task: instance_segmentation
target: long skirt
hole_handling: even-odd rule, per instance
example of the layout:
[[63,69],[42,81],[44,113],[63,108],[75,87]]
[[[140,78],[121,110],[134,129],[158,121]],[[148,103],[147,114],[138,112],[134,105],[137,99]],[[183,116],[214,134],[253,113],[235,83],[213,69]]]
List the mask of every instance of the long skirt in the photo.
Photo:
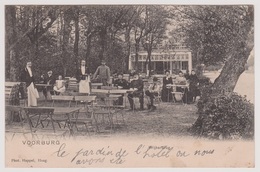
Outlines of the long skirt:
[[173,89],[172,91],[172,88],[168,88],[164,87],[163,86],[162,93],[161,97],[163,102],[171,102],[173,98],[172,93]]
[[79,83],[79,93],[90,93],[90,84],[88,80],[81,80]]
[[33,83],[32,83],[27,87],[28,99],[28,106],[37,106],[37,98],[39,98],[39,95],[37,89],[35,88]]

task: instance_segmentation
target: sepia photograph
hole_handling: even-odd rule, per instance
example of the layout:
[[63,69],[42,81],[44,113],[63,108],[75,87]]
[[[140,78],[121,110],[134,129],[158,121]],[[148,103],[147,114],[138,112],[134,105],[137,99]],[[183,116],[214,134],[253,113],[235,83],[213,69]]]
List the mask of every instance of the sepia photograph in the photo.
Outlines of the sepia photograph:
[[255,168],[255,49],[254,45],[255,19],[255,6],[251,4],[208,5],[204,4],[86,4],[69,5],[49,4],[4,4],[4,67],[5,88],[4,124],[5,168],[124,168],[156,167],[167,168],[213,168],[217,167],[228,168]]

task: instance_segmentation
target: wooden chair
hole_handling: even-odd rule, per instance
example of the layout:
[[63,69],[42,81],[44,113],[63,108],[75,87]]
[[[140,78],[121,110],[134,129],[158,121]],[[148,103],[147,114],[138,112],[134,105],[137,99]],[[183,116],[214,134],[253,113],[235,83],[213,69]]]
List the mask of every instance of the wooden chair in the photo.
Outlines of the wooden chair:
[[[23,134],[24,137],[27,138],[26,135],[27,134],[31,134],[31,135],[33,139],[33,133],[34,131],[29,128],[29,125],[24,125],[26,124],[24,119],[23,118],[21,112],[22,114],[23,107],[19,106],[10,105],[6,105],[5,107],[6,119],[10,116],[10,122],[6,121],[5,128],[6,135],[6,139],[8,139],[7,134],[10,133],[12,134],[11,139],[12,140],[16,134]],[[18,122],[14,124],[13,120],[13,116],[14,114],[18,114],[19,120]]]
[[131,80],[130,79],[130,74],[123,74],[123,79],[125,79],[127,81]]
[[[96,101],[93,106],[93,117],[96,127],[96,132],[100,132],[100,128],[103,127],[105,127],[107,121],[108,121],[110,130],[111,132],[113,128],[113,113],[115,112],[111,107],[110,101],[108,96],[110,95],[106,93],[96,93],[97,98]],[[102,118],[99,118],[100,117]],[[102,121],[99,121],[100,120]]]
[[[71,103],[74,99],[74,96],[52,96],[52,107],[56,107],[55,105],[55,101],[59,101],[60,102],[67,103],[67,106],[65,106],[66,107],[71,107]],[[66,121],[62,118],[58,118],[56,117],[54,121],[54,122],[58,124],[60,128],[62,128],[61,124],[64,123],[64,127],[63,127],[64,129],[67,125],[67,121]],[[59,107],[65,107],[63,106],[65,105],[63,104],[60,106],[58,106]]]
[[184,104],[183,100],[184,92],[178,91],[177,90],[175,85],[173,88],[173,91],[171,92],[173,99],[173,103],[177,103],[177,99],[179,98],[181,103]]
[[[119,105],[115,104],[115,103],[121,95],[117,95],[111,94],[113,95],[109,95],[106,99],[106,100],[109,105],[110,109],[112,113],[112,116],[111,114],[114,129],[123,125],[124,126],[126,126],[124,115],[125,111],[124,112],[125,106],[123,105]],[[121,117],[121,121],[120,119],[119,117]],[[113,119],[114,117],[115,119],[115,120]]]
[[74,99],[74,96],[52,96],[52,99],[53,103],[52,101],[52,106],[53,108],[55,104],[55,100],[56,101],[68,102],[68,107],[71,107],[71,103]]
[[78,92],[79,89],[78,84],[76,78],[69,78],[68,85],[68,89],[67,90],[71,91]]
[[18,105],[20,104],[19,93],[19,88],[20,82],[5,82],[5,98],[6,104],[13,105]]
[[[55,119],[54,115],[53,117],[54,109],[55,108],[47,107],[28,107],[24,108],[26,116],[27,117],[31,132],[38,137],[40,135],[44,137],[47,136],[64,137],[69,130],[65,129],[65,126],[63,130],[60,125],[61,119]],[[56,123],[59,125],[59,129],[58,131],[55,127],[55,123]],[[63,118],[62,121],[67,122],[67,118]],[[49,123],[51,123],[51,128],[49,128]],[[44,122],[47,122],[47,125],[44,125]],[[38,127],[41,126],[41,128]]]
[[22,122],[23,120],[21,112],[22,111],[22,107],[13,105],[6,105],[5,108],[6,112],[10,112],[10,118],[11,116],[10,123],[13,123],[14,119],[14,115],[17,115],[18,119],[18,122]]
[[76,106],[79,106],[79,102],[84,104],[83,109],[80,110],[77,117],[76,115],[71,121],[75,126],[78,132],[79,130],[79,125],[84,125],[88,133],[89,133],[89,128],[93,128],[93,109],[93,105],[96,99],[96,96],[75,96],[74,99],[76,103]]

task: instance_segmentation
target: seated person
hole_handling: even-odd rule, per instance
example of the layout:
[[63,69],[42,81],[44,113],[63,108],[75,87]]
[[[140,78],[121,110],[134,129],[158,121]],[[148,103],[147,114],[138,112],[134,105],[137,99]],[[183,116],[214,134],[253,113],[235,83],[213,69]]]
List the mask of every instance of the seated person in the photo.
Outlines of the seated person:
[[65,86],[65,82],[66,81],[62,80],[62,76],[60,74],[58,77],[58,80],[56,80],[55,85],[53,88],[54,91],[56,95],[59,95],[60,93],[64,93],[66,89]]
[[51,95],[54,95],[53,87],[55,83],[55,78],[52,71],[48,71],[46,79],[46,83],[49,85],[51,85],[51,87],[47,87],[47,91],[49,91]]
[[139,78],[139,74],[138,73],[134,73],[134,77],[130,84],[130,86],[129,86],[131,90],[134,90],[133,93],[128,94],[128,99],[130,104],[130,108],[133,109],[133,97],[137,97],[139,98],[140,106],[140,110],[143,110],[144,108],[144,102],[143,87],[143,83],[142,79]]
[[[113,82],[114,86],[118,88],[119,89],[128,89],[128,83],[124,78],[123,80],[123,76],[122,74],[118,74],[118,79],[117,79]],[[118,105],[123,105],[123,98],[124,94],[123,93],[121,97],[119,97],[118,101]]]
[[153,79],[153,83],[149,86],[148,90],[145,91],[145,93],[150,99],[150,104],[148,105],[148,109],[155,110],[156,108],[157,107],[153,105],[155,104],[153,104],[155,96],[158,96],[160,87],[158,83],[158,80],[155,76]]
[[[46,78],[45,74],[43,74],[40,76],[39,83],[40,84],[47,84]],[[46,100],[47,98],[47,88],[45,87],[40,87],[39,86],[38,91],[42,91],[42,92],[44,96]]]
[[164,77],[163,78],[162,94],[162,101],[165,102],[171,102],[172,100],[172,96],[171,92],[173,91],[172,86],[169,86],[173,84],[173,80],[171,76],[170,75],[170,71],[168,70],[165,71],[166,76]]
[[[179,73],[175,80],[177,86],[178,85],[186,85],[187,83],[187,81],[185,77],[184,76],[183,72],[181,71],[179,71]],[[182,87],[178,86],[177,88],[176,86],[176,91],[179,92],[184,92],[185,91],[185,87]]]

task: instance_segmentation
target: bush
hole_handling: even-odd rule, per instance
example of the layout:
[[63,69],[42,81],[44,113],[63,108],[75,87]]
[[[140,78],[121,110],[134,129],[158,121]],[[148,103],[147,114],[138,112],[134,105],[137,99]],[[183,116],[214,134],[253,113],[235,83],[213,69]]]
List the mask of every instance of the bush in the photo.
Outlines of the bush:
[[254,105],[248,101],[243,97],[233,92],[230,96],[222,95],[217,96],[219,97],[203,97],[199,101],[197,105],[200,116],[194,124],[189,130],[194,134],[210,138],[219,139],[231,139],[250,138],[254,138]]

